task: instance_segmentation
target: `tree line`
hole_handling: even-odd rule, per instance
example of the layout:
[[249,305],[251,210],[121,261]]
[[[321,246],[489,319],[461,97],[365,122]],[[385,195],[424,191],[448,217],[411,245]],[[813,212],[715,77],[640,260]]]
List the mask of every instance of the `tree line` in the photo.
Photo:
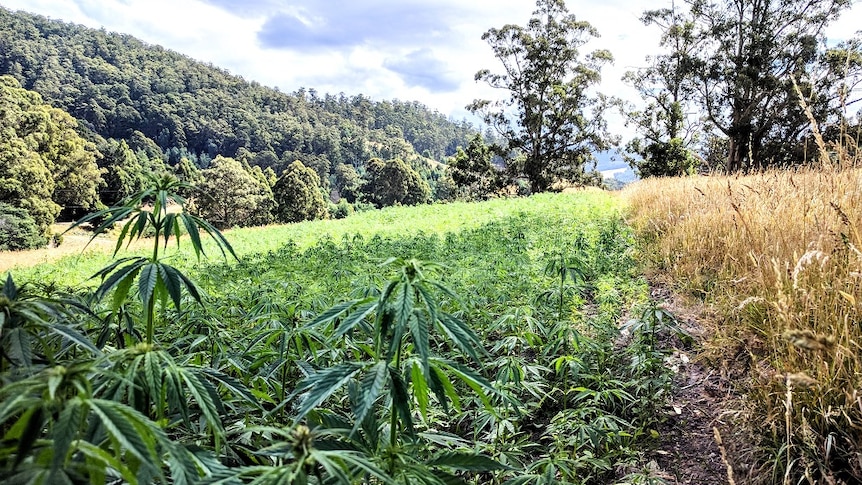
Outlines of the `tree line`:
[[46,103],[38,93],[25,89],[11,76],[0,77],[0,154],[0,249],[22,249],[44,245],[51,225],[63,210],[78,213],[117,204],[147,186],[153,177],[171,175],[197,189],[185,194],[194,205],[195,211],[221,228],[346,216],[357,207],[379,207],[397,204],[417,204],[432,201],[431,188],[423,176],[400,158],[385,160],[373,157],[362,169],[362,175],[350,164],[338,164],[325,184],[315,169],[296,159],[277,175],[271,164],[264,167],[253,162],[260,157],[242,150],[236,158],[218,155],[203,170],[184,157],[173,166],[166,163],[158,146],[137,131],[129,140],[102,139],[95,144],[76,133],[77,122],[67,113]]
[[65,207],[67,215],[117,203],[144,186],[149,175],[169,172],[200,187],[195,205],[222,227],[345,215],[357,208],[552,190],[570,184],[601,184],[601,176],[587,169],[595,153],[624,144],[607,124],[607,113],[620,109],[639,135],[625,143],[624,155],[641,176],[682,175],[704,167],[731,172],[798,165],[812,160],[814,126],[829,141],[858,144],[858,120],[851,116],[862,74],[862,41],[858,38],[828,45],[824,29],[853,3],[848,0],[684,0],[643,14],[642,21],[663,31],[658,52],[648,58],[647,66],[628,73],[625,79],[640,91],[645,103],[641,110],[600,92],[602,67],[613,61],[612,52],[600,49],[582,52],[600,35],[592,25],[570,13],[563,0],[540,0],[527,24],[490,28],[483,36],[502,65],[502,71],[480,70],[475,78],[510,95],[498,100],[476,100],[467,107],[482,118],[489,128],[481,135],[468,122],[455,123],[415,102],[373,101],[364,96],[320,95],[312,89],[285,94],[133,38],[0,9],[0,68],[4,97],[3,127],[0,199],[4,221],[15,220],[18,246],[44,241],[49,225]]
[[584,165],[594,160],[594,153],[622,144],[620,137],[607,127],[606,115],[619,109],[639,135],[625,144],[623,154],[641,176],[681,175],[702,168],[734,172],[803,164],[812,161],[815,128],[828,140],[855,148],[859,142],[858,88],[862,79],[862,37],[829,44],[825,29],[852,5],[852,0],[670,0],[670,7],[643,12],[642,21],[661,30],[660,50],[646,59],[646,66],[627,73],[625,79],[640,92],[645,104],[642,109],[596,91],[601,86],[601,68],[614,60],[610,52],[600,49],[585,53],[581,49],[600,35],[592,25],[569,12],[563,0],[538,0],[536,10],[527,24],[492,28],[483,35],[502,64],[502,71],[480,70],[475,78],[510,94],[501,100],[476,100],[469,106],[507,141],[505,148],[515,154],[509,165],[513,172],[527,178],[534,189],[544,190],[561,180],[577,180],[585,177]]

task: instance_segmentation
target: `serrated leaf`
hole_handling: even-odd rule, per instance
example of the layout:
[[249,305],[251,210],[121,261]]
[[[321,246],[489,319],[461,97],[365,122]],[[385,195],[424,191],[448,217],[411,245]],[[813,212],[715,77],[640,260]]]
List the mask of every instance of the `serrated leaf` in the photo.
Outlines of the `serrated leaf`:
[[245,399],[248,403],[261,410],[263,409],[256,397],[245,385],[228,375],[211,368],[201,368],[200,372],[219,382],[231,391],[232,393]]
[[396,409],[397,413],[400,417],[403,429],[412,437],[414,433],[412,419],[412,414],[410,408],[410,400],[406,384],[401,375],[399,370],[390,366],[388,367],[392,384],[390,390],[392,406]]
[[355,363],[343,363],[315,373],[303,380],[294,394],[295,395],[308,390],[308,394],[303,401],[296,419],[298,421],[314,408],[320,404],[344,385],[357,373],[362,369],[362,365]]
[[146,309],[152,300],[158,279],[158,263],[151,263],[144,265],[141,269],[138,283],[140,300]]
[[418,362],[414,362],[411,367],[411,378],[413,393],[417,401],[422,418],[427,422],[427,410],[429,403],[429,388],[425,376],[426,373]]
[[3,336],[3,342],[8,359],[17,366],[21,366],[28,367],[32,365],[32,360],[33,356],[31,346],[29,334],[21,327],[16,327],[7,331]]
[[80,347],[89,351],[96,356],[103,354],[89,339],[74,329],[65,325],[55,323],[46,326],[47,330],[64,338],[76,344]]
[[80,399],[74,398],[67,401],[53,426],[52,433],[53,440],[52,445],[53,454],[52,461],[52,471],[56,471],[64,467],[69,450],[72,442],[78,434],[83,416],[83,411]]
[[482,363],[477,348],[485,355],[485,351],[481,344],[481,341],[469,326],[459,319],[452,316],[447,313],[440,313],[438,320],[439,326],[447,336],[451,339],[454,344],[478,364]]
[[457,470],[482,472],[507,469],[508,467],[484,455],[456,452],[445,452],[427,462],[426,465],[431,466],[442,466]]
[[40,437],[45,415],[43,406],[39,406],[32,411],[27,418],[26,425],[18,441],[16,456],[13,466],[13,470],[19,466],[28,456],[38,437]]
[[376,302],[373,301],[373,298],[369,298],[364,300],[360,300],[360,303],[364,301],[368,303],[359,304],[338,326],[332,337],[341,337],[357,325],[363,321],[365,317],[372,313],[376,307]]
[[331,322],[343,314],[349,311],[349,309],[362,300],[350,300],[348,301],[342,302],[333,306],[319,315],[313,320],[304,327],[309,328]]
[[381,393],[388,379],[388,372],[386,363],[381,361],[374,365],[360,383],[359,388],[359,399],[357,403],[355,412],[356,416],[353,432],[357,430],[368,414],[373,408],[374,404]]
[[159,264],[158,268],[163,282],[166,289],[177,310],[180,310],[181,306],[181,288],[182,280],[179,275],[179,271],[173,267],[165,264]]

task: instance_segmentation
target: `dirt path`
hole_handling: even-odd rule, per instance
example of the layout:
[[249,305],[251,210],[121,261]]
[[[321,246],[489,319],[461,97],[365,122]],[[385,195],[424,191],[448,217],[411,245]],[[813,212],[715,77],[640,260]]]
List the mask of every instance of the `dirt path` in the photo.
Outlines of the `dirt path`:
[[[727,435],[727,429],[722,420],[723,405],[729,398],[729,384],[723,381],[719,373],[699,362],[695,355],[697,349],[675,339],[665,343],[676,349],[667,362],[678,370],[674,379],[674,390],[667,419],[659,429],[660,439],[658,446],[648,454],[658,467],[658,474],[672,484],[729,484],[727,466],[718,440]],[[681,326],[695,338],[695,346],[706,337],[702,320],[706,314],[704,308],[688,308],[667,291],[661,288],[654,288],[651,295],[654,300],[667,302],[668,308],[679,320]]]
[[28,267],[53,261],[68,255],[79,254],[86,249],[88,251],[92,250],[108,252],[114,249],[115,240],[101,237],[94,239],[88,246],[87,244],[90,239],[89,235],[66,234],[63,238],[63,243],[57,247],[20,251],[10,251],[0,252],[0,272],[4,272],[17,267]]

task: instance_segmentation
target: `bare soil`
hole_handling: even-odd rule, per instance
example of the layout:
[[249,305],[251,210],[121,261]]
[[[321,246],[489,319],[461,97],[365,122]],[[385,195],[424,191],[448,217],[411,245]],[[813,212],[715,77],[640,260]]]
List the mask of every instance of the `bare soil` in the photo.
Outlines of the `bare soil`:
[[653,461],[656,469],[654,473],[672,484],[727,484],[734,485],[728,471],[728,462],[722,442],[730,435],[727,425],[722,419],[725,408],[731,397],[730,384],[719,371],[711,368],[697,357],[698,344],[707,338],[709,312],[701,306],[694,306],[676,297],[667,290],[659,286],[651,291],[653,300],[665,303],[669,311],[676,316],[680,324],[694,339],[694,346],[675,338],[663,343],[674,350],[668,362],[676,372],[672,399],[666,420],[658,429],[660,436],[658,445],[648,453],[648,459]]
[[[113,250],[117,240],[109,236],[98,236],[90,242],[92,235],[88,232],[81,230],[72,232],[63,235],[63,242],[59,246],[20,251],[0,251],[0,273],[16,268],[23,268],[53,261],[62,257],[92,250],[106,252]],[[52,233],[62,233],[70,224],[55,224],[52,228]]]

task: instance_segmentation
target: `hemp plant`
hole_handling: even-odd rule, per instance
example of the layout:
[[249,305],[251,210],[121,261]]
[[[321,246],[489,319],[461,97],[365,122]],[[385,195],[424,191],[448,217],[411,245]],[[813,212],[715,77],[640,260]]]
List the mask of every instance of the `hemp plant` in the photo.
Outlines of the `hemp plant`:
[[[187,234],[197,259],[205,254],[200,234],[205,231],[213,240],[224,258],[228,253],[236,259],[233,248],[220,231],[203,219],[188,212],[188,200],[180,194],[184,191],[194,189],[191,185],[182,182],[171,175],[162,175],[158,177],[150,177],[148,186],[117,205],[89,214],[72,225],[69,230],[85,223],[96,222],[90,242],[100,234],[111,230],[117,222],[125,221],[116,242],[113,257],[117,255],[125,243],[127,248],[132,242],[153,233],[151,256],[133,256],[117,259],[97,272],[93,277],[100,277],[103,281],[96,291],[96,298],[102,299],[113,290],[112,310],[116,311],[125,301],[136,279],[138,295],[144,310],[146,344],[153,345],[156,299],[164,301],[169,297],[176,308],[180,310],[182,286],[200,304],[202,299],[199,289],[184,273],[164,261],[164,253],[172,237],[179,248],[183,228]],[[170,211],[170,203],[177,205],[181,211]]]

